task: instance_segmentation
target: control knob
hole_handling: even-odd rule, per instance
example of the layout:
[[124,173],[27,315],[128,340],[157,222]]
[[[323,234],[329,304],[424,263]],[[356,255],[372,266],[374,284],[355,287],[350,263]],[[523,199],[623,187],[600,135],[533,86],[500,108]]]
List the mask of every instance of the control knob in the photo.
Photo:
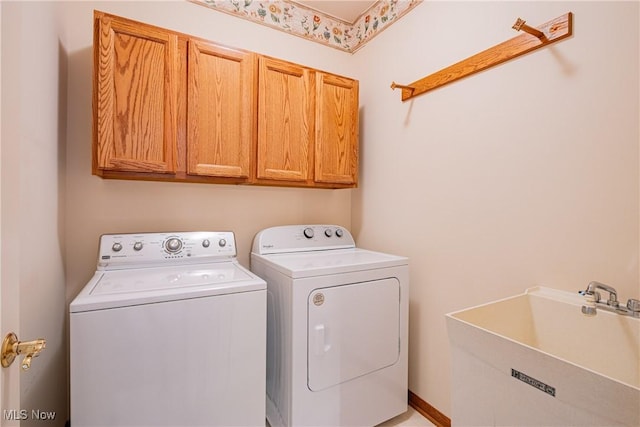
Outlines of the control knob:
[[306,238],[310,239],[314,237],[314,232],[312,228],[309,227],[304,229],[303,233]]
[[176,238],[171,238],[165,243],[165,247],[168,252],[175,253],[181,250],[182,246],[182,242],[180,239]]
[[133,248],[135,251],[139,251],[142,250],[143,246],[143,243],[138,241],[139,242],[135,242]]
[[118,242],[117,242],[112,245],[112,249],[114,252],[118,252],[122,250],[123,248],[122,244]]
[[342,229],[338,228],[337,230],[336,228],[335,235],[340,238],[343,237],[344,232],[343,231]]

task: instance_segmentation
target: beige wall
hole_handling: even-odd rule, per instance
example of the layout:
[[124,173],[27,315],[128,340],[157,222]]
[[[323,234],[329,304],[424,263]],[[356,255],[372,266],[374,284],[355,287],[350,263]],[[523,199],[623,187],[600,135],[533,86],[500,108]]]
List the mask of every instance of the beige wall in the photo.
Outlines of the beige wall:
[[[47,334],[47,355],[35,360],[31,373],[23,377],[24,402],[57,411],[62,425],[66,417],[66,306],[94,272],[98,235],[109,232],[206,229],[230,229],[236,232],[241,261],[247,266],[251,240],[257,230],[272,225],[299,222],[332,222],[353,228],[360,246],[408,255],[411,259],[411,312],[410,389],[445,413],[449,412],[449,365],[444,313],[518,292],[537,284],[575,291],[594,279],[616,285],[623,297],[640,296],[638,281],[639,199],[638,2],[425,2],[353,56],[183,1],[149,2],[2,2],[2,241],[3,275],[21,281],[20,304],[25,337]],[[92,12],[93,8],[361,79],[361,187],[357,190],[311,190],[102,180],[90,174]],[[534,25],[571,10],[576,13],[573,38],[404,103],[388,88],[392,80],[405,84],[514,36],[510,26],[519,15]]]
[[[371,70],[360,75],[362,115],[361,188],[353,193],[353,229],[361,246],[387,250],[411,257],[410,334],[410,389],[443,412],[449,414],[449,350],[444,315],[448,312],[522,292],[529,286],[540,285],[572,291],[583,290],[591,279],[616,286],[624,298],[640,296],[638,280],[639,104],[639,2],[426,2],[353,55],[358,70]],[[533,24],[540,24],[569,11],[575,12],[574,37],[402,103],[399,92],[388,89],[391,82],[409,83],[517,35],[510,27],[518,16]]]

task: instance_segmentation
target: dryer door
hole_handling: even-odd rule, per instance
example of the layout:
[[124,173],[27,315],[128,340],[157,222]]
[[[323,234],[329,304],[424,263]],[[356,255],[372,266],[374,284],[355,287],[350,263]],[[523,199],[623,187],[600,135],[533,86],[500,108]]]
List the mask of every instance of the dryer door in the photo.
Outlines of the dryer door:
[[316,289],[311,292],[308,299],[308,386],[313,391],[319,391],[342,383],[394,364],[398,360],[400,343],[400,282],[395,278],[387,278],[373,281]]

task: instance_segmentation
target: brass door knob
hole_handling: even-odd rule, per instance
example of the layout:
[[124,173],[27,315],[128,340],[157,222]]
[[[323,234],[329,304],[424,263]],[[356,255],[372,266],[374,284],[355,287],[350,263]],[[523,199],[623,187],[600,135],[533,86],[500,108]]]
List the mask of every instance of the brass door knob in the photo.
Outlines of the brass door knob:
[[21,367],[25,371],[29,369],[31,365],[32,358],[37,357],[42,350],[46,347],[46,343],[45,339],[40,338],[32,341],[20,342],[15,333],[12,332],[7,334],[2,343],[1,352],[1,363],[2,367],[9,367],[15,359],[17,355],[25,355]]

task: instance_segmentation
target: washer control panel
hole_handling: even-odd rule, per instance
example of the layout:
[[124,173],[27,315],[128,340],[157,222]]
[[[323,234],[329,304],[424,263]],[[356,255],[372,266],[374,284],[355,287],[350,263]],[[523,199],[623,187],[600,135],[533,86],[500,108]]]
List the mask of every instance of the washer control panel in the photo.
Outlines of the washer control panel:
[[254,239],[252,251],[258,254],[268,254],[294,252],[312,251],[332,249],[351,248],[355,247],[354,239],[348,230],[342,227],[334,225],[293,225],[291,226],[282,226],[265,229],[258,233]]
[[176,232],[174,233],[146,233],[124,234],[106,234],[101,236],[98,261],[98,269],[115,269],[141,267],[151,265],[158,266],[183,263],[196,263],[213,262],[237,257],[234,232]]

